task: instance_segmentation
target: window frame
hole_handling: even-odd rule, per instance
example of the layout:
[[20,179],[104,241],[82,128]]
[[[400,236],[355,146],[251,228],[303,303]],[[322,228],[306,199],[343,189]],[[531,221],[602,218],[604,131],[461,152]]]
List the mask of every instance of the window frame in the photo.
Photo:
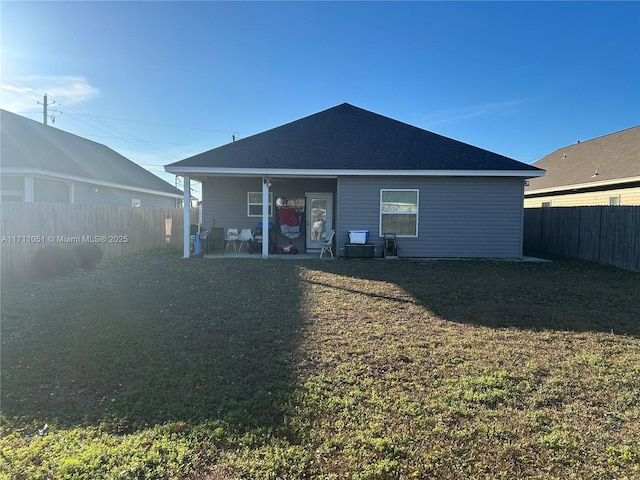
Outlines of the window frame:
[[24,196],[23,192],[19,191],[2,191],[1,198],[0,202],[24,202]]
[[[385,233],[395,233],[398,238],[418,238],[419,234],[419,202],[420,190],[416,188],[380,188],[379,207],[379,237],[383,238]],[[385,192],[414,192],[416,197],[416,212],[383,212],[383,196]],[[383,215],[415,215],[415,234],[399,234],[396,232],[383,232]]]
[[[262,204],[263,206],[262,197],[262,192],[247,192],[247,217],[258,218],[262,217]],[[269,191],[268,194],[268,203],[269,201],[268,210],[268,216],[271,217],[273,216],[273,192]],[[251,214],[251,206],[255,206],[260,205],[260,214]],[[252,194],[259,195],[261,200],[259,203],[253,202],[250,201]]]

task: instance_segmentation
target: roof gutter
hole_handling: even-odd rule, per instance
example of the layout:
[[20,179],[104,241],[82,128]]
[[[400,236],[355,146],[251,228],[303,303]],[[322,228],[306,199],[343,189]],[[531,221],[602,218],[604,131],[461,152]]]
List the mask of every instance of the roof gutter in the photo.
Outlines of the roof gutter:
[[526,189],[524,197],[548,193],[553,193],[570,191],[584,189],[588,189],[616,185],[640,182],[640,176],[630,177],[594,182],[575,184],[550,187],[538,189]]
[[178,175],[200,175],[205,176],[209,175],[232,176],[283,176],[300,177],[304,176],[313,177],[367,176],[385,177],[392,176],[396,177],[403,176],[424,176],[449,177],[453,176],[468,177],[513,177],[530,178],[543,176],[546,172],[540,169],[530,170],[423,170],[384,170],[334,169],[301,169],[249,168],[213,167],[189,167],[165,166],[166,172]]

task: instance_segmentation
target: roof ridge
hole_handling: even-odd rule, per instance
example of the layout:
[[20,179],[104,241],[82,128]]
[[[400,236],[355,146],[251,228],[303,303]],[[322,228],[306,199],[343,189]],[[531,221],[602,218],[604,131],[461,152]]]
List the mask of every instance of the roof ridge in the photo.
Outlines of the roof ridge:
[[71,136],[77,138],[81,139],[84,141],[92,143],[99,147],[103,147],[109,149],[114,153],[132,162],[133,161],[129,159],[109,146],[94,140],[87,138],[48,124],[44,124],[38,121],[10,111],[2,109],[2,111],[13,115],[23,120],[21,121],[32,122],[36,128],[42,128],[43,131],[51,132],[55,135],[56,134],[62,134]]
[[561,147],[556,150],[557,151],[574,146],[580,144],[580,145],[600,139],[613,135],[617,135],[627,131],[632,130],[636,128],[640,128],[640,124],[635,126],[629,127],[624,129],[608,133],[591,138],[584,141],[579,140],[575,143],[571,144]]

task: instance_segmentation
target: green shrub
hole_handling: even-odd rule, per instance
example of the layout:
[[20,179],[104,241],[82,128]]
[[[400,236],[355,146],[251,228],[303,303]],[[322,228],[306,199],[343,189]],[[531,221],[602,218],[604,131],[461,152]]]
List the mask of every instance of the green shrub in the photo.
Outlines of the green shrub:
[[103,254],[101,247],[96,244],[88,243],[90,244],[79,244],[74,246],[73,249],[80,258],[82,263],[81,262],[81,267],[86,269],[91,268],[95,268],[102,258]]
[[33,271],[36,277],[47,278],[55,276],[69,274],[82,266],[82,260],[78,254],[72,249],[57,247],[44,247],[36,252],[33,264]]

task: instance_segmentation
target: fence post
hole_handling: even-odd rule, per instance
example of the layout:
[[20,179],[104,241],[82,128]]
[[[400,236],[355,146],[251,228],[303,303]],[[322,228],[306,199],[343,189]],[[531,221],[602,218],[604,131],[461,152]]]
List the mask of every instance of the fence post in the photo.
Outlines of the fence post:
[[172,224],[172,218],[165,218],[165,243],[170,244],[171,240]]

